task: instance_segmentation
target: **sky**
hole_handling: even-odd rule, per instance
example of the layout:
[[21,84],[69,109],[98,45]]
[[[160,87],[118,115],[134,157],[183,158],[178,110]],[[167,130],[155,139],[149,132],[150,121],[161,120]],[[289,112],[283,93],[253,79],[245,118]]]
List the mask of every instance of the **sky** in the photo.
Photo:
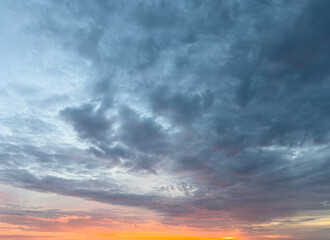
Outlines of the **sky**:
[[330,17],[330,0],[133,0],[0,0],[0,239],[29,240],[199,240],[239,239],[244,240],[327,240],[330,236]]

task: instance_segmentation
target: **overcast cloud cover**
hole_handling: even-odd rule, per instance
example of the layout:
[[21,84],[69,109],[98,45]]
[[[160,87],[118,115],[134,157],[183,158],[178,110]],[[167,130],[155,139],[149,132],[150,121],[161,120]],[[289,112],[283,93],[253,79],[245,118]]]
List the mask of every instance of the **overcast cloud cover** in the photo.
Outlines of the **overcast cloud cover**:
[[[237,228],[248,233],[262,231],[265,236],[271,228],[254,226],[309,211],[318,211],[326,214],[330,209],[330,27],[330,1],[318,0],[263,1],[259,0],[211,1],[207,0],[153,1],[54,0],[40,1],[1,0],[0,5],[0,112],[0,180],[2,184],[39,192],[59,194],[104,203],[148,209],[159,215],[161,224],[184,225],[205,229]],[[42,214],[51,218],[65,213],[53,210],[30,212],[3,206],[0,210],[6,216]],[[2,217],[1,221],[31,226],[36,223],[10,217]],[[329,228],[311,232],[320,240],[328,239],[330,232]],[[311,235],[292,233],[290,239],[310,239]],[[314,221],[316,217],[296,220],[303,222]],[[81,218],[87,213],[75,212]],[[93,218],[99,218],[99,214],[91,213]]]

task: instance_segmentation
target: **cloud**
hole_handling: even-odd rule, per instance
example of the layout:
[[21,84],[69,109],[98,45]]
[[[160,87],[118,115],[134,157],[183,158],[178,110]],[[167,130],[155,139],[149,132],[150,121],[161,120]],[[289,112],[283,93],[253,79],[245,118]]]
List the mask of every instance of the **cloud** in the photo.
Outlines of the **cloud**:
[[[49,1],[45,3],[36,2],[22,6],[21,11],[35,9],[27,18],[31,20],[25,30],[55,44],[72,62],[68,71],[76,72],[76,65],[84,63],[88,71],[79,72],[77,79],[68,85],[74,88],[66,94],[67,99],[49,92],[43,98],[57,100],[59,105],[52,113],[37,105],[33,116],[41,119],[26,123],[27,117],[21,116],[27,129],[21,131],[26,140],[33,136],[38,140],[28,145],[17,136],[2,136],[2,182],[37,191],[50,192],[108,203],[147,208],[164,214],[164,222],[175,221],[201,227],[216,226],[217,222],[227,226],[221,214],[229,218],[228,222],[253,223],[291,215],[304,210],[323,210],[329,198],[329,115],[329,31],[327,26],[329,2],[321,1],[201,1],[137,1],[126,3],[119,1],[82,1]],[[111,171],[120,170],[128,176],[157,176],[167,187],[168,178],[194,186],[184,196],[164,197],[153,189],[146,193],[134,193],[114,175],[108,178],[105,169]],[[42,145],[41,137],[51,132],[54,136],[71,131],[69,147],[63,147],[55,136]],[[14,131],[22,121],[8,114],[13,124],[3,121],[3,125]],[[32,111],[34,103],[25,95],[20,98],[26,106],[26,112]],[[204,224],[199,221],[207,216],[215,217]],[[58,70],[48,73],[51,77],[58,74]]]
[[119,215],[117,212],[104,209],[96,209],[88,211],[63,211],[56,209],[35,209],[18,205],[12,206],[8,205],[0,208],[0,218],[3,223],[5,223],[16,226],[27,233],[37,231],[52,233],[57,232],[63,232],[72,231],[72,229],[78,229],[92,227],[101,227],[108,228],[110,227],[114,229],[118,227],[118,222],[134,223],[136,221],[144,222],[145,221],[138,216],[132,216],[128,214],[124,216]]
[[89,139],[94,142],[101,141],[106,141],[108,134],[107,134],[111,127],[111,121],[105,117],[103,113],[99,110],[95,110],[95,108],[90,104],[86,104],[77,108],[71,107],[67,108],[63,110],[60,114],[68,121],[73,125],[76,131],[77,131],[81,138],[85,139]]
[[11,235],[0,235],[1,238],[4,239],[33,239],[31,240],[35,239],[46,238],[50,238],[51,240],[52,236],[42,236],[26,235],[15,235],[9,234]]

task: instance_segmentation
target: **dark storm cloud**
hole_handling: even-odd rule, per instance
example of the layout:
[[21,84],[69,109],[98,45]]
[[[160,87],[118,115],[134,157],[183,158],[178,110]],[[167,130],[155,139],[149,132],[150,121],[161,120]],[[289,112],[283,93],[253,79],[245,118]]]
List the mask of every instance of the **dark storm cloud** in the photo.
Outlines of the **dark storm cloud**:
[[[61,43],[68,52],[73,53],[91,63],[93,74],[86,87],[89,95],[81,101],[79,106],[64,106],[60,114],[73,128],[82,141],[89,145],[89,152],[105,161],[113,159],[117,166],[125,167],[128,172],[157,174],[160,169],[174,176],[187,178],[196,189],[173,203],[171,199],[152,195],[142,195],[119,192],[120,185],[86,179],[79,181],[50,177],[39,178],[31,173],[11,169],[5,171],[3,181],[11,181],[13,185],[39,191],[53,192],[102,202],[144,207],[165,213],[171,216],[186,214],[192,218],[183,220],[193,225],[199,221],[197,213],[188,214],[191,209],[213,212],[227,211],[230,217],[248,221],[262,221],[289,215],[301,210],[321,210],[327,208],[320,203],[329,200],[329,177],[330,86],[328,65],[330,61],[330,31],[327,25],[330,19],[328,15],[330,4],[326,1],[136,1],[124,4],[120,1],[86,1],[52,2],[40,12],[41,32]],[[30,149],[28,154],[49,159],[48,155]],[[115,192],[105,190],[114,187]],[[7,161],[10,156],[4,155]],[[94,156],[90,161],[96,161]]]
[[[142,3],[132,7],[137,12],[131,16],[128,25],[142,27],[142,37],[136,36],[126,42],[114,55],[110,52],[106,60],[115,63],[117,71],[130,70],[134,67],[138,70],[143,66],[138,61],[142,58],[147,63],[162,61],[161,54],[175,47],[174,58],[169,57],[168,61],[173,63],[174,69],[168,83],[151,80],[152,90],[138,88],[131,93],[144,97],[149,92],[151,108],[155,116],[161,116],[171,121],[172,126],[182,127],[189,130],[191,137],[200,139],[199,147],[188,142],[178,141],[178,149],[168,149],[168,155],[174,160],[174,168],[199,173],[205,184],[212,180],[211,189],[205,190],[215,193],[211,198],[193,201],[200,207],[210,209],[221,209],[225,207],[247,215],[251,218],[259,218],[259,214],[254,206],[262,206],[265,218],[283,214],[287,211],[296,208],[291,204],[277,203],[279,198],[298,199],[287,192],[294,191],[299,196],[298,185],[315,185],[312,183],[303,181],[303,174],[294,169],[288,162],[287,157],[281,155],[280,151],[264,152],[261,147],[273,146],[296,147],[326,141],[329,127],[324,114],[327,107],[329,83],[323,82],[322,88],[319,84],[326,76],[326,68],[321,64],[327,64],[327,32],[323,13],[317,14],[315,8],[326,9],[328,4],[317,1],[308,3],[304,6],[296,3],[254,2],[250,5],[243,2],[212,2],[180,3],[178,10],[174,11],[172,3],[166,2],[147,4]],[[141,122],[137,116],[132,119],[128,120],[122,118],[119,139],[128,146],[147,153],[151,149],[166,149],[165,132],[161,132],[155,123],[145,121]],[[212,190],[212,184],[219,186],[224,185],[229,198],[222,201],[216,190]],[[309,45],[316,49],[311,49],[311,54],[299,56],[294,60],[296,54]],[[195,18],[188,14],[185,20],[181,15],[184,8],[198,12]],[[147,73],[140,73],[148,81],[148,72],[157,71],[156,65],[148,64]],[[229,45],[229,50],[216,49],[215,41]],[[148,45],[149,49],[143,47],[143,39],[147,36],[153,39]],[[230,78],[237,83],[236,91],[226,80],[220,78]],[[248,190],[256,196],[249,201],[245,198]],[[263,196],[262,191],[268,192],[272,189],[271,197]],[[132,58],[127,56],[126,47],[131,48]],[[191,38],[185,42],[182,31]],[[214,65],[214,60],[224,61],[223,64]],[[140,80],[129,83],[134,87]],[[229,203],[230,196],[238,199]],[[307,169],[301,169],[306,174],[310,174]],[[267,210],[273,206],[277,211]],[[183,152],[180,148],[185,148],[189,152]],[[309,81],[308,89],[303,87]],[[243,185],[233,191],[236,185]],[[300,66],[295,68],[294,61]],[[320,72],[315,66],[321,66]],[[274,14],[266,15],[263,11]],[[128,65],[121,65],[124,60]],[[200,94],[207,87],[205,94]],[[280,18],[273,17],[278,13]],[[125,40],[127,36],[119,36]]]
[[318,83],[329,76],[329,71],[326,66],[330,59],[327,53],[329,52],[329,40],[330,32],[327,26],[328,17],[327,13],[330,8],[329,2],[323,1],[309,1],[306,5],[299,17],[293,21],[288,28],[286,34],[275,43],[273,48],[269,48],[271,61],[272,60],[284,65],[285,68],[282,74],[286,74],[290,75],[297,74],[299,75],[298,79],[302,84],[307,83]]
[[195,118],[200,117],[203,113],[207,109],[212,106],[214,99],[214,95],[210,90],[206,90],[203,94],[199,95],[195,94],[190,95],[186,95],[181,93],[169,93],[169,90],[164,87],[159,87],[151,93],[150,100],[152,106],[152,110],[156,113],[169,119],[177,124],[181,124],[185,125],[193,122]]
[[[112,123],[114,121],[106,117],[106,111],[101,107],[97,109],[96,107],[90,104],[87,104],[79,107],[69,107],[59,113],[61,116],[72,124],[79,135],[84,140],[89,141],[95,145],[90,148],[91,152],[95,153],[98,157],[110,158],[118,162],[120,159],[135,158],[135,163],[125,162],[124,165],[128,167],[138,168],[152,171],[154,159],[144,154],[146,153],[161,153],[166,151],[166,136],[160,125],[156,124],[154,120],[150,118],[142,118],[132,109],[126,106],[120,107],[118,117],[121,124],[117,134],[111,128]],[[112,147],[108,146],[113,142],[123,143],[131,148],[137,149],[135,152],[129,149],[118,146]]]
[[64,109],[66,110],[61,111],[61,115],[74,126],[75,129],[81,138],[85,139],[89,139],[94,142],[103,141],[107,141],[109,135],[109,131],[111,127],[111,123],[110,119],[107,119],[103,112],[97,109],[91,104],[86,104],[79,107],[71,107]]
[[166,145],[165,138],[166,136],[160,125],[157,125],[153,120],[148,118],[142,119],[132,110],[126,107],[122,107],[119,114],[122,125],[121,126],[119,135],[120,140],[127,144],[128,146],[135,147],[139,150],[145,152],[161,152],[167,149],[163,149]]

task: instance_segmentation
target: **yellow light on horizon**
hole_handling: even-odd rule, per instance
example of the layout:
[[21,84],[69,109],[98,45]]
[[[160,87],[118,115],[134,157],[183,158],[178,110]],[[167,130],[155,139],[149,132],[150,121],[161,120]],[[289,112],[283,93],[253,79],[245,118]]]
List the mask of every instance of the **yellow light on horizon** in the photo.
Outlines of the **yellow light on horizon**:
[[262,237],[273,239],[280,239],[289,238],[292,236],[286,235],[265,235]]
[[227,237],[214,237],[194,236],[184,236],[180,235],[152,234],[144,234],[140,233],[132,234],[113,234],[102,233],[98,234],[99,237],[103,237],[105,239],[112,238],[110,239],[127,240],[133,240],[131,239],[140,240],[237,240],[242,239],[239,237],[231,237],[233,236]]

